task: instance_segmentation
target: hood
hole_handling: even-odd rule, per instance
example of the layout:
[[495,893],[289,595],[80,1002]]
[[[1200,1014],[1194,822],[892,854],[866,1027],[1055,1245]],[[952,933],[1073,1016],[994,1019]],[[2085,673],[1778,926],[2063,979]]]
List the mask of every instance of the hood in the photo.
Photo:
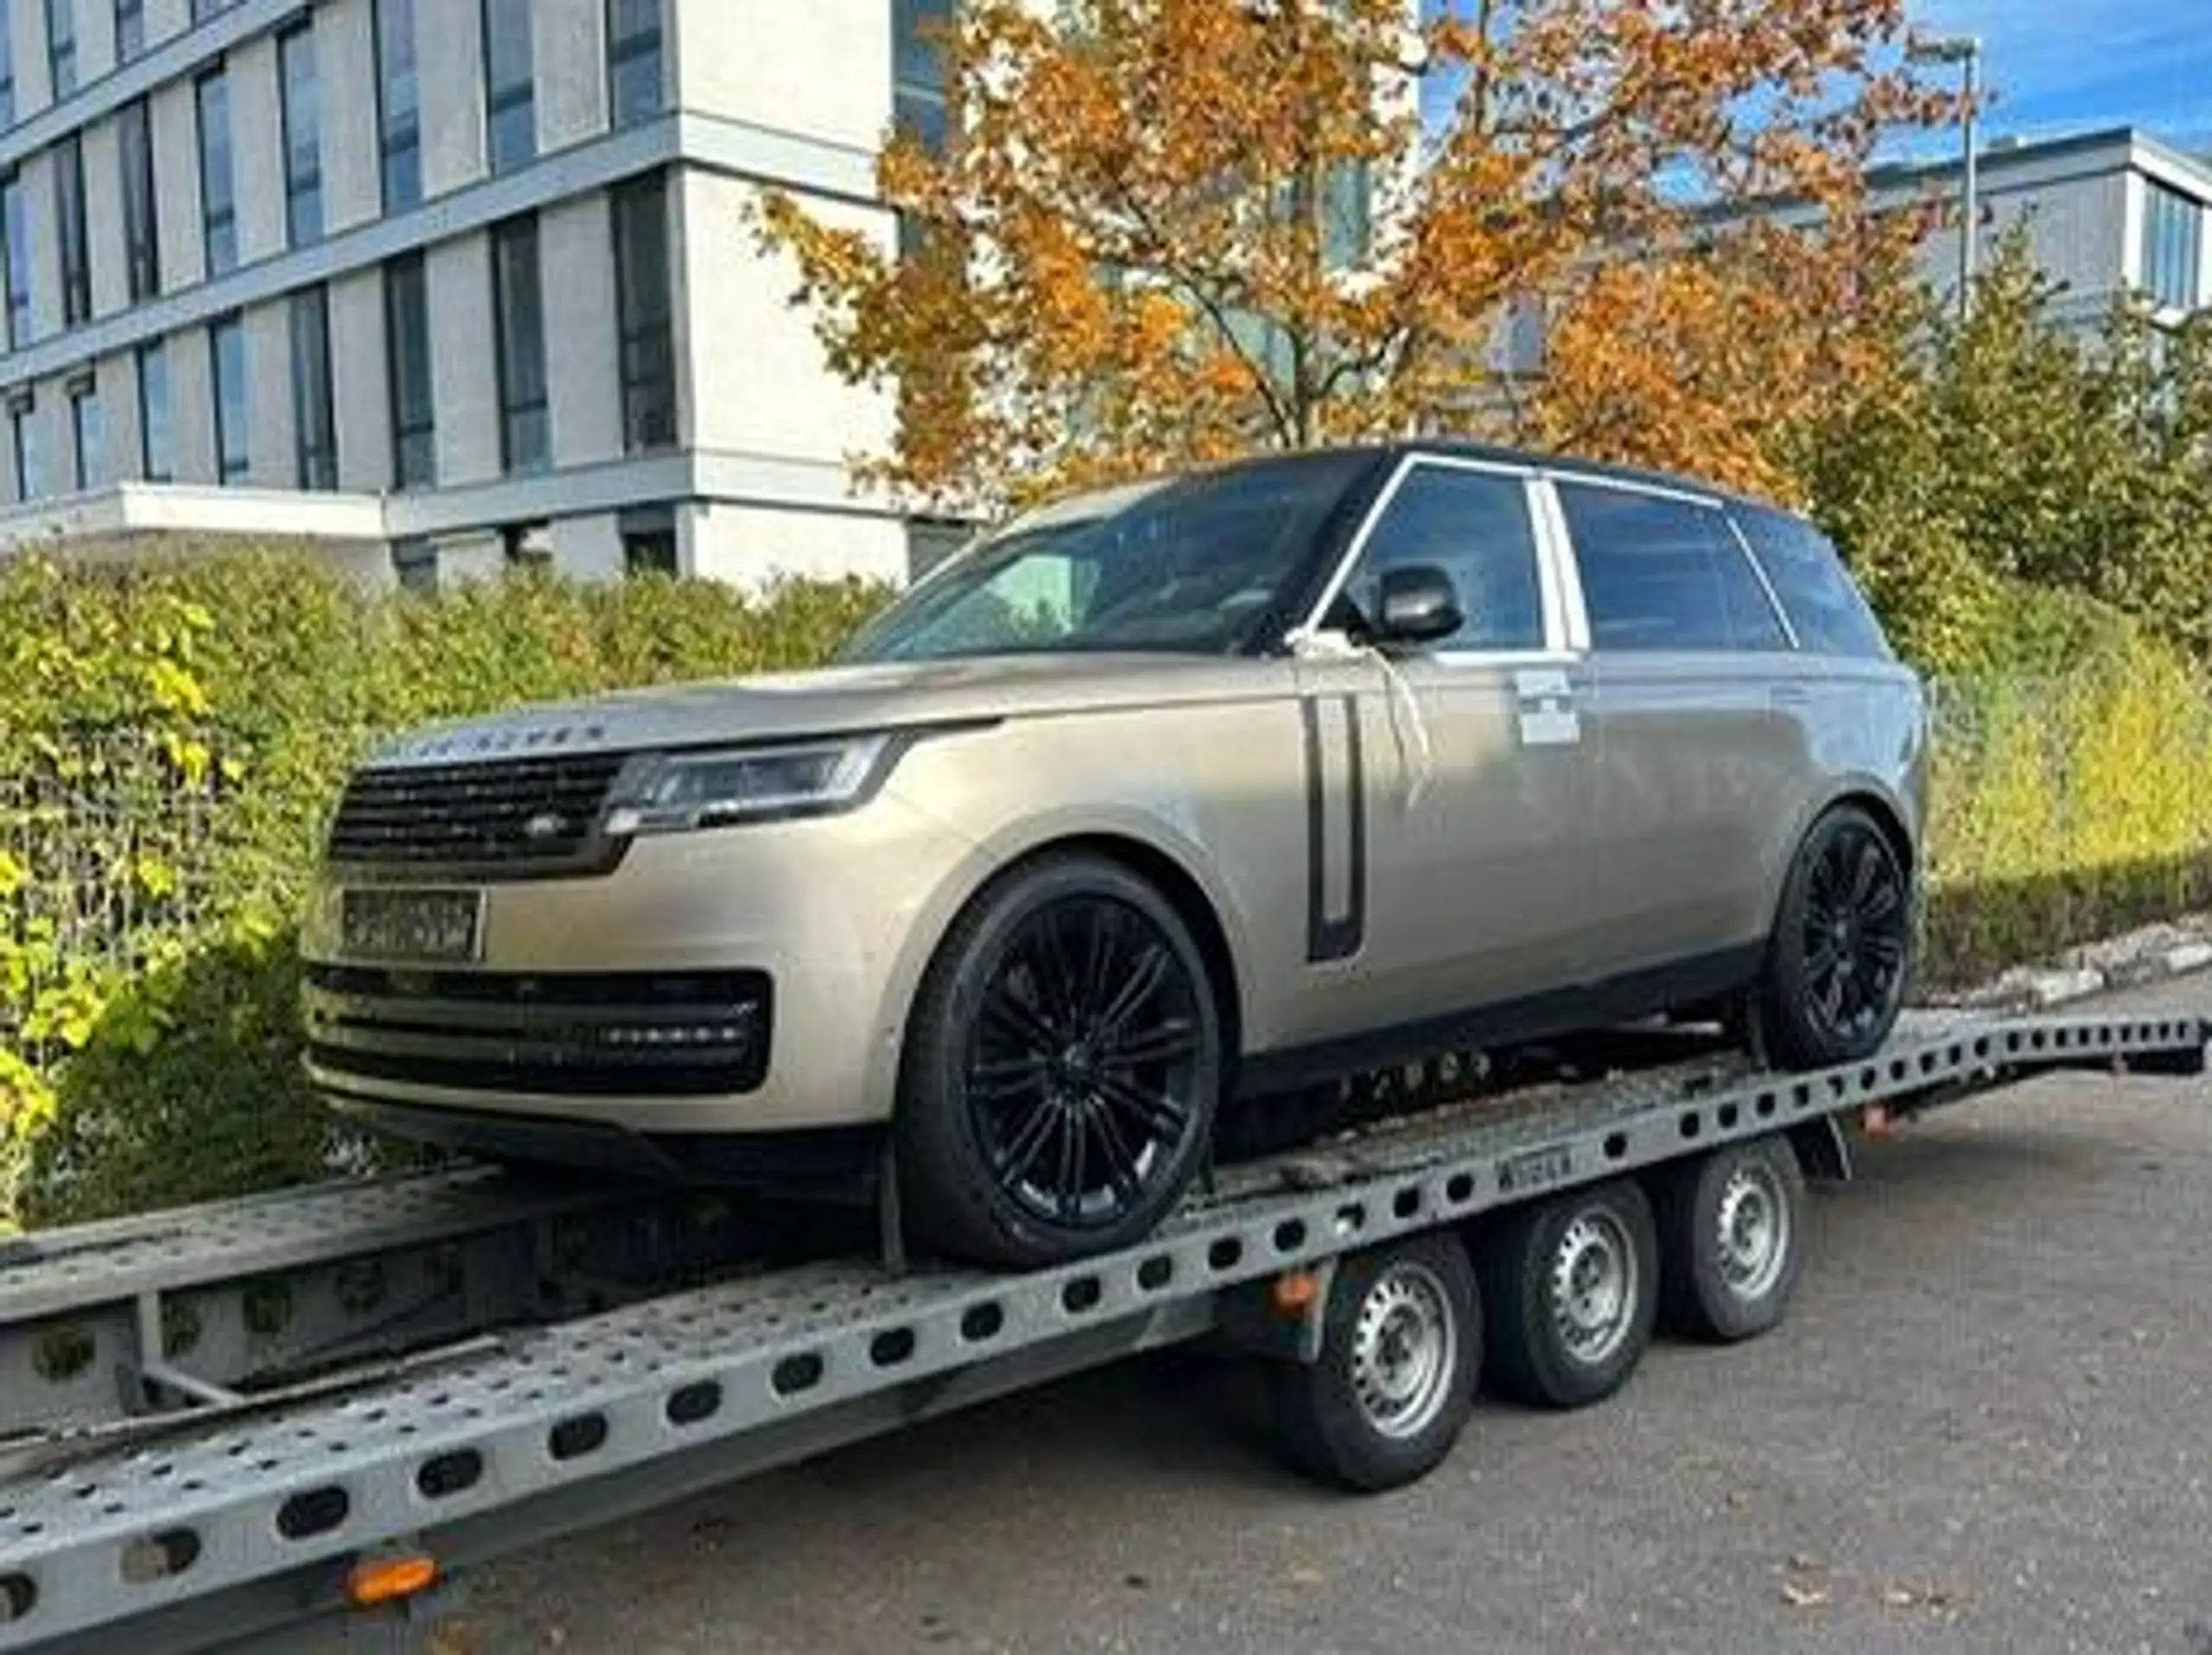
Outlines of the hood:
[[1224,657],[1080,653],[856,665],[619,691],[418,728],[387,742],[370,761],[379,767],[443,764],[543,754],[608,751],[783,739],[929,724],[1238,699],[1272,692],[1287,681],[1288,663]]

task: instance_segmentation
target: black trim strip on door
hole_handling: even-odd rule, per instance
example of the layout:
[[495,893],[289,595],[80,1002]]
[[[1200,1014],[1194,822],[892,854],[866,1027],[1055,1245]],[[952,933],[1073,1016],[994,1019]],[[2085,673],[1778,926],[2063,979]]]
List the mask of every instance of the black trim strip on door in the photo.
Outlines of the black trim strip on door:
[[1325,871],[1328,865],[1328,786],[1324,759],[1319,698],[1300,698],[1306,780],[1307,952],[1308,963],[1328,963],[1356,955],[1363,941],[1368,876],[1364,779],[1358,702],[1354,695],[1333,697],[1343,716],[1348,810],[1346,910],[1339,916],[1326,913]]

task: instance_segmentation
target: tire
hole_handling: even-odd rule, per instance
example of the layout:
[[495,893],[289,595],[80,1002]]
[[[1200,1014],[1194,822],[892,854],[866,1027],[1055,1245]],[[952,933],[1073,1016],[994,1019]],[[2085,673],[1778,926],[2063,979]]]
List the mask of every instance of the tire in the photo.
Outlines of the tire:
[[1330,1286],[1320,1355],[1313,1364],[1278,1364],[1278,1413],[1289,1459],[1315,1480],[1357,1493],[1378,1492],[1417,1481],[1447,1457],[1468,1419],[1482,1363],[1482,1316],[1476,1274],[1458,1237],[1439,1231],[1342,1259]]
[[893,1130],[900,1198],[918,1244],[992,1267],[1037,1268],[1130,1244],[1147,1235],[1174,1206],[1204,1162],[1224,1073],[1220,1015],[1205,958],[1188,926],[1158,890],[1117,862],[1072,853],[1024,863],[982,890],[954,922],[925,974],[908,1025]]
[[1884,827],[1860,806],[1836,806],[1816,821],[1792,858],[1754,1001],[1762,1058],[1788,1071],[1812,1070],[1860,1060],[1880,1048],[1892,1031],[1910,983],[1915,951],[1913,895],[1909,875]]
[[1586,1406],[1611,1396],[1625,1383],[1649,1345],[1656,1319],[1658,1274],[1655,1219],[1641,1186],[1624,1180],[1567,1193],[1510,1213],[1478,1250],[1478,1276],[1486,1313],[1490,1378],[1499,1394],[1532,1405],[1563,1409]]
[[1671,1170],[1657,1184],[1656,1208],[1662,1259],[1662,1320],[1668,1331],[1711,1342],[1737,1342],[1766,1333],[1783,1321],[1802,1268],[1805,1246],[1805,1184],[1796,1153],[1786,1136],[1776,1135],[1719,1149]]

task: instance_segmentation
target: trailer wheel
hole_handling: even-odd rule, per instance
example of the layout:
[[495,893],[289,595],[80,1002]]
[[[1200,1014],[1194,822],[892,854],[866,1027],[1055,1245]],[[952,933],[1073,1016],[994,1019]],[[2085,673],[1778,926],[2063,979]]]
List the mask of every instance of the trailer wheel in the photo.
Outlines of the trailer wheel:
[[1432,1232],[1348,1257],[1340,1262],[1329,1293],[1319,1359],[1312,1363],[1282,1362],[1277,1371],[1279,1414],[1290,1459],[1310,1476],[1358,1492],[1377,1492],[1415,1481],[1439,1464],[1452,1449],[1469,1415],[1482,1359],[1482,1318],[1477,1279],[1462,1244],[1448,1232]]
[[1777,1135],[1719,1149],[1672,1172],[1657,1184],[1656,1212],[1663,1263],[1662,1315],[1669,1329],[1716,1342],[1739,1341],[1768,1331],[1783,1320],[1802,1266],[1804,1181],[1798,1158],[1788,1138]]
[[1655,1219],[1640,1185],[1625,1180],[1577,1190],[1531,1204],[1508,1215],[1479,1250],[1479,1275],[1487,1312],[1492,1378],[1501,1395],[1548,1408],[1574,1408],[1602,1400],[1624,1385],[1649,1346],[1656,1317],[1658,1275]]

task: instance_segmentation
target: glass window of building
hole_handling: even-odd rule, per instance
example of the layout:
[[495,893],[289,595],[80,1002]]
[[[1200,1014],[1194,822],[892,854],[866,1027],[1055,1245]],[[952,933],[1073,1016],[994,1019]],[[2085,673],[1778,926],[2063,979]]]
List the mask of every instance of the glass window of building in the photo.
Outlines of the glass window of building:
[[285,174],[287,230],[289,245],[301,246],[321,239],[323,227],[321,104],[313,21],[309,19],[286,30],[278,40],[281,98],[280,114]]
[[392,260],[385,269],[385,307],[387,372],[391,404],[396,487],[404,489],[433,486],[436,479],[435,430],[425,269],[422,254],[413,253]]
[[530,0],[482,0],[487,165],[495,175],[528,162],[535,154],[534,69]]
[[334,490],[338,486],[338,464],[327,290],[320,285],[295,293],[289,302],[288,320],[293,417],[296,440],[295,479],[296,487],[308,490]]
[[613,195],[613,220],[615,245],[620,370],[626,449],[633,452],[673,444],[677,436],[672,304],[670,274],[668,208],[664,176],[655,175],[621,187]]
[[383,208],[386,213],[398,213],[419,205],[423,198],[420,111],[414,0],[375,0],[374,35]]
[[89,379],[73,386],[70,391],[73,444],[73,481],[75,491],[82,493],[101,485],[106,478],[106,423],[96,383]]
[[227,80],[224,70],[219,68],[200,76],[195,85],[204,245],[207,272],[211,277],[233,270],[238,258]]
[[124,106],[117,114],[128,297],[134,303],[156,296],[160,290],[158,200],[156,189],[151,128],[148,103],[143,99]]
[[251,462],[246,349],[241,320],[235,313],[211,325],[209,331],[219,481],[228,484],[245,480]]
[[47,25],[50,80],[53,99],[57,102],[73,94],[78,86],[75,24],[75,0],[45,0],[45,18]]
[[532,215],[495,225],[492,234],[495,341],[501,412],[503,468],[511,473],[541,469],[550,460],[550,420],[537,223]]
[[173,480],[170,384],[165,345],[157,341],[140,347],[137,353],[137,387],[141,443],[140,466],[143,476],[149,481],[165,482]]
[[664,0],[608,0],[607,29],[611,124],[618,130],[642,122],[661,112],[665,104],[662,8]]

